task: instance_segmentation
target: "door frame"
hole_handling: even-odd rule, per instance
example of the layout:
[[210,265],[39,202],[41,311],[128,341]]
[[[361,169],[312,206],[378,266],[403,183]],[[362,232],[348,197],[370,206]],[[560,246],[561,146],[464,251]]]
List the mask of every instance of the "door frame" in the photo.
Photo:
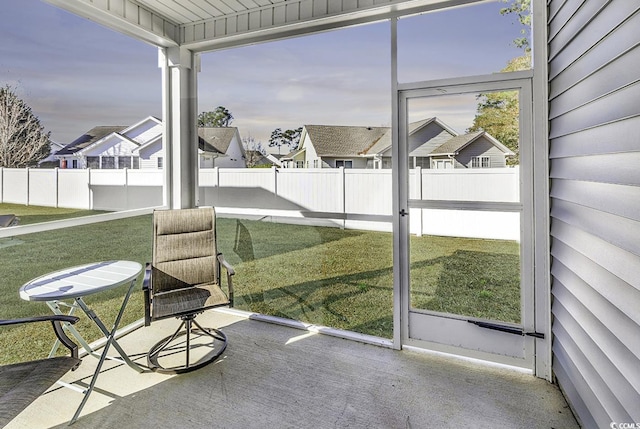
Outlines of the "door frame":
[[409,219],[405,214],[409,213],[408,183],[409,167],[404,160],[408,159],[406,136],[407,136],[406,103],[407,98],[464,93],[476,93],[486,91],[515,89],[520,91],[521,97],[526,103],[521,102],[520,121],[521,135],[528,136],[529,144],[525,142],[521,147],[521,230],[523,227],[521,254],[522,278],[528,279],[529,284],[524,286],[522,321],[523,332],[537,333],[536,326],[543,336],[548,327],[535,322],[541,318],[536,317],[536,286],[534,266],[535,249],[534,200],[534,173],[533,164],[534,158],[533,113],[533,70],[402,84],[397,84],[394,89],[396,107],[394,117],[398,132],[393,145],[394,167],[394,224],[394,270],[396,319],[400,324],[393,338],[399,348],[410,346],[440,351],[528,368],[535,372],[538,365],[535,350],[537,345],[543,345],[542,350],[550,348],[549,335],[544,338],[533,338],[525,343],[527,348],[524,359],[504,358],[498,355],[429,342],[412,340],[409,336],[410,310],[409,295]]

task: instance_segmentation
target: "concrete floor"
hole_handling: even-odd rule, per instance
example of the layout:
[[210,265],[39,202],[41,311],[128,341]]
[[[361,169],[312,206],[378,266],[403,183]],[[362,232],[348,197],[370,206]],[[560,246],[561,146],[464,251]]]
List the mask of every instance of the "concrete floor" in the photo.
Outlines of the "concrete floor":
[[[92,394],[74,428],[315,428],[555,428],[570,429],[578,426],[559,390],[545,381],[521,372],[430,354],[393,350],[253,320],[216,311],[210,311],[197,318],[205,326],[220,326],[229,338],[229,346],[220,360],[192,373],[180,375],[163,375],[150,372],[139,374],[127,366],[112,362],[105,364]],[[42,396],[8,425],[8,429],[65,427],[81,400],[82,394],[57,385]],[[177,328],[176,320],[166,320],[135,331],[119,340],[122,347],[141,364],[147,364],[143,354],[154,343]],[[66,381],[86,383],[98,360],[86,356],[80,368],[64,377]]]

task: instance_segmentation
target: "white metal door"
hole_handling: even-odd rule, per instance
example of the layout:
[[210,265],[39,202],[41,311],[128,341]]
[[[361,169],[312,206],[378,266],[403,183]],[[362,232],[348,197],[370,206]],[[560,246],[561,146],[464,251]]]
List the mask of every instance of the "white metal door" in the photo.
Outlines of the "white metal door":
[[[453,353],[533,369],[535,364],[534,338],[542,336],[535,331],[533,280],[533,229],[532,130],[532,109],[531,78],[528,71],[398,86],[399,123],[397,189],[399,213],[395,230],[398,235],[396,251],[402,268],[399,278],[401,295],[401,338],[403,346],[412,346]],[[496,136],[478,131],[468,132],[463,123],[455,124],[460,118],[446,110],[461,99],[485,100],[490,109],[496,95],[507,98],[519,114],[515,130],[492,126]],[[438,158],[449,156],[454,169],[413,169],[408,161],[413,153],[429,153]],[[516,140],[517,163],[509,153],[509,145],[514,146]],[[503,165],[500,153],[508,160]]]

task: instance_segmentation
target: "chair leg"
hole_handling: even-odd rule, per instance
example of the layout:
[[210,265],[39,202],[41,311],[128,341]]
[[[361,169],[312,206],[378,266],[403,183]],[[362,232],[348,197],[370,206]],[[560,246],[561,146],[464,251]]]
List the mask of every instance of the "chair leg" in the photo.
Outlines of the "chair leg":
[[[168,374],[175,374],[184,373],[196,370],[210,364],[223,354],[226,348],[227,342],[227,336],[221,331],[214,328],[203,328],[195,319],[195,315],[181,316],[182,322],[177,330],[171,335],[163,339],[154,345],[149,351],[147,355],[148,364],[151,369],[156,372]],[[190,362],[191,352],[191,333],[197,333],[199,332],[212,338],[211,344],[213,352],[193,363]],[[182,352],[184,350],[185,356],[185,364],[181,366],[167,367],[163,367],[159,362],[160,358]],[[171,347],[169,345],[181,336],[185,336],[185,345],[181,346],[175,345]],[[195,323],[196,329],[191,325]]]

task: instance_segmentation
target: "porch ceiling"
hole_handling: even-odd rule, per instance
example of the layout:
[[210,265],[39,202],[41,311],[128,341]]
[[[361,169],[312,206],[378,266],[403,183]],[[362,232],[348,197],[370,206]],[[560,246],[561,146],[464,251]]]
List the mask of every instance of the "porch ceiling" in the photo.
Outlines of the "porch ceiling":
[[284,38],[385,19],[395,16],[408,15],[443,8],[479,2],[476,0],[175,0],[42,0],[68,11],[97,22],[105,26],[156,46],[167,47],[181,46],[196,52],[201,52]]

